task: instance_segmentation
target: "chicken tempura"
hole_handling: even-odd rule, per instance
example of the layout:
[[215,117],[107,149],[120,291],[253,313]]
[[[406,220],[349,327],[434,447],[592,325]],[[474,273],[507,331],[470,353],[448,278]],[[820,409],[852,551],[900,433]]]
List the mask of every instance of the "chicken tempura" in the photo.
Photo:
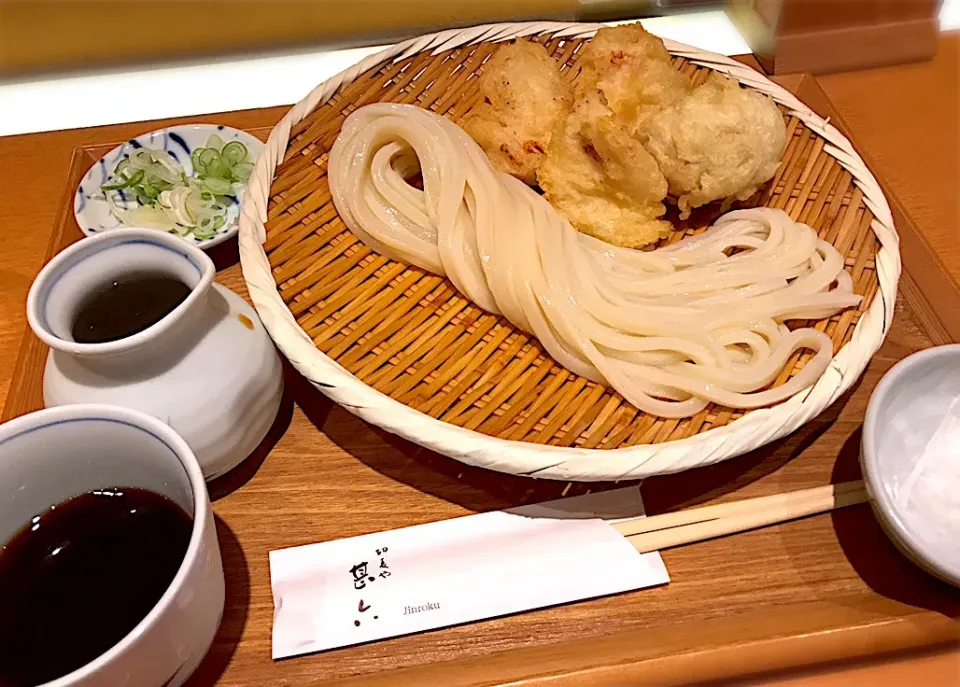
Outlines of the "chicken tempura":
[[622,122],[630,133],[635,134],[650,115],[676,102],[689,93],[691,86],[688,78],[675,69],[670,61],[671,57],[661,40],[647,32],[639,23],[609,28],[601,28],[585,46],[580,57],[581,72],[576,85],[577,100],[595,91],[600,93],[603,101]]
[[671,194],[676,195],[682,218],[688,216],[691,208],[724,198],[747,199],[774,175],[786,144],[785,121],[773,100],[757,92],[742,88],[734,81],[714,73],[688,96],[672,106],[650,116],[643,128],[646,149],[652,154],[668,182]]
[[656,163],[639,142],[626,131],[621,121],[601,102],[597,93],[578,101],[574,109],[554,132],[547,154],[538,170],[538,179],[548,201],[580,231],[616,245],[627,247],[642,247],[668,235],[672,229],[670,223],[656,219],[666,212],[662,202],[667,192],[667,184]]
[[514,43],[498,47],[484,67],[477,83],[484,98],[459,124],[483,149],[491,161],[498,169],[515,176],[530,185],[536,184],[536,172],[541,162],[553,131],[562,117],[569,111],[572,103],[572,86],[562,78],[558,62],[552,58],[541,44],[519,39]]

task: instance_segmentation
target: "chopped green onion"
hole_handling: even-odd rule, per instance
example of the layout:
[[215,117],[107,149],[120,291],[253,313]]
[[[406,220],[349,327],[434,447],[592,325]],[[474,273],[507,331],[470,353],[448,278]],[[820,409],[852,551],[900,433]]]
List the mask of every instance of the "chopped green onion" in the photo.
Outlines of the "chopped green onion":
[[242,162],[235,165],[232,172],[233,177],[233,181],[242,183],[248,180],[252,172],[254,167],[253,163],[247,162]]
[[133,187],[139,184],[143,180],[145,173],[143,169],[139,169],[130,177],[127,186]]
[[237,141],[232,141],[224,146],[221,152],[222,157],[232,165],[242,162],[247,158],[247,149],[243,144]]
[[[211,135],[205,146],[194,149],[190,157],[193,175],[188,175],[180,164],[167,151],[142,148],[133,151],[116,165],[113,175],[101,186],[112,212],[127,226],[149,226],[202,240],[214,237],[226,223],[228,206],[238,190],[235,186],[248,180],[254,167],[246,146],[237,140],[226,143],[217,135]],[[111,192],[129,189],[125,194]],[[136,207],[130,207],[135,198]]]
[[206,147],[214,149],[219,152],[224,147],[224,143],[220,137],[216,134],[212,134],[208,139],[206,143]]
[[143,178],[144,174],[143,170],[137,170],[130,178],[120,176],[119,180],[112,183],[108,183],[101,186],[101,190],[118,190],[123,188],[136,186]]
[[199,166],[208,169],[216,162],[220,160],[220,153],[215,149],[208,147],[203,149],[198,157]]
[[106,183],[101,185],[101,189],[105,191],[109,191],[118,190],[122,189],[128,186],[130,180],[126,177],[120,176],[111,183]]
[[229,194],[232,190],[232,185],[230,182],[220,178],[210,177],[203,179],[202,184],[207,190],[215,194],[220,195]]
[[205,170],[203,174],[199,175],[200,180],[212,177],[222,178],[223,172],[225,168],[225,163],[220,157],[211,163]]

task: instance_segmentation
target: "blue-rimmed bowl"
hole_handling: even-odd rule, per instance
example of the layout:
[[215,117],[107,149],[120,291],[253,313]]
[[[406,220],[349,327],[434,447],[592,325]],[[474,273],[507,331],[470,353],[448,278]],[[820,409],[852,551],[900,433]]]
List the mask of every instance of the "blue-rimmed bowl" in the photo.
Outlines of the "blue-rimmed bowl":
[[[119,162],[136,149],[146,147],[165,151],[182,166],[188,175],[194,174],[190,155],[196,148],[204,146],[211,135],[216,134],[225,142],[238,141],[246,145],[251,163],[255,162],[263,146],[260,140],[246,132],[222,125],[195,124],[175,126],[150,132],[132,139],[114,148],[90,168],[79,185],[75,195],[74,210],[77,223],[85,235],[90,236],[102,232],[125,227],[112,213],[100,187],[108,179]],[[202,240],[189,235],[184,238],[204,250],[223,242],[237,233],[240,204],[245,191],[244,186],[238,193],[233,203],[229,206],[225,223],[212,238]]]
[[[132,487],[150,490],[176,502],[193,520],[191,537],[179,570],[154,608],[119,642],[89,663],[45,684],[41,687],[102,687],[106,685],[136,685],[140,687],[175,687],[181,685],[198,666],[212,642],[220,622],[224,601],[224,579],[213,514],[200,465],[189,446],[173,429],[155,418],[134,410],[104,404],[78,404],[34,412],[0,425],[0,546],[24,526],[46,510],[74,496],[109,487]],[[17,589],[0,589],[0,595],[17,594]]]

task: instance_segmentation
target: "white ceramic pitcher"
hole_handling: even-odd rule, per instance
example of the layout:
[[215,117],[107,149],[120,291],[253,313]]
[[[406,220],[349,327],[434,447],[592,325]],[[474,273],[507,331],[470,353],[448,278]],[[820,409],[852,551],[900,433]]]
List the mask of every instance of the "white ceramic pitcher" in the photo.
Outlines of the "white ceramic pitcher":
[[[277,413],[283,387],[281,363],[272,342],[254,311],[242,298],[213,281],[216,267],[202,251],[173,235],[146,229],[123,229],[86,239],[64,250],[42,269],[30,290],[27,303],[28,321],[36,335],[51,347],[44,374],[44,400],[47,407],[76,403],[107,403],[141,410],[167,423],[185,439],[195,453],[207,480],[226,473],[250,454],[267,433]],[[173,276],[191,288],[187,298],[159,322],[129,337],[105,343],[77,343],[70,332],[84,298],[119,278],[143,272]]]

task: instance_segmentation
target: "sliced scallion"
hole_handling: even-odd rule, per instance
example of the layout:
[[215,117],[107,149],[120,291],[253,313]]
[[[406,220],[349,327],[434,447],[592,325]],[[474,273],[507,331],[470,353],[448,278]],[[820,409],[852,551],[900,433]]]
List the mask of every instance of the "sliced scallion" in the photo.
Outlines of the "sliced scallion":
[[220,160],[220,153],[215,149],[208,147],[203,149],[198,157],[198,161],[200,166],[206,169],[208,169],[216,162]]
[[[235,200],[238,190],[237,185],[245,183],[251,175],[254,166],[246,146],[238,141],[224,142],[218,135],[211,135],[204,146],[194,149],[190,156],[192,175],[188,175],[172,153],[143,147],[133,151],[116,165],[113,175],[101,186],[112,212],[125,224],[132,226],[149,226],[202,240],[212,238],[226,223],[227,209]],[[135,198],[137,206],[130,207]]]
[[252,172],[254,167],[253,163],[247,162],[242,162],[234,165],[232,172],[234,181],[242,183],[246,182],[249,178]]
[[202,180],[203,186],[209,191],[217,195],[224,195],[230,193],[232,190],[232,184],[228,181],[221,178],[213,177],[208,177]]
[[119,190],[125,188],[129,185],[129,178],[122,176],[114,178],[113,182],[106,183],[101,186],[101,190],[108,191]]
[[247,149],[243,144],[237,141],[231,141],[224,146],[221,152],[222,157],[229,163],[232,165],[242,162],[247,158]]
[[216,134],[212,134],[208,139],[206,143],[206,147],[214,149],[219,152],[224,146],[224,141]]

